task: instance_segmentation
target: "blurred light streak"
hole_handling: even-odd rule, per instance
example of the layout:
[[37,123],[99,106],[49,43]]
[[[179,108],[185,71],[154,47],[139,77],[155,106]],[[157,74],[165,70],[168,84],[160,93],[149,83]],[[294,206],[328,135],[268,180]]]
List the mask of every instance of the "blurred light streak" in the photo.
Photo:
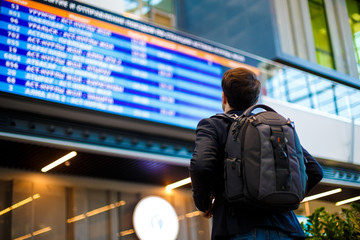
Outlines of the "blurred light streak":
[[122,200],[96,209],[95,209],[83,214],[78,215],[72,218],[67,219],[67,223],[70,223],[78,221],[87,218],[85,217],[90,217],[98,214],[115,208],[118,207],[125,205],[126,203],[126,202]]
[[356,197],[350,198],[342,201],[336,202],[335,205],[338,206],[346,204],[352,202],[359,200],[360,200],[360,196],[358,196]]
[[0,212],[0,216],[12,210],[17,208],[30,202],[34,200],[39,198],[40,196],[40,194],[36,194],[19,202],[1,211]]
[[134,229],[128,229],[130,230],[125,230],[120,232],[119,234],[118,232],[118,236],[122,236],[121,237],[133,234],[135,233]]
[[25,235],[21,237],[20,237],[13,240],[21,240],[26,239],[32,237],[32,235],[30,234],[26,234],[28,235]]
[[171,190],[187,184],[190,183],[191,183],[191,179],[189,176],[188,178],[181,180],[171,184],[167,185],[165,189],[166,189],[166,192],[170,192]]
[[186,214],[184,215],[188,218],[190,218],[201,215],[201,211],[196,211],[192,212]]
[[34,232],[33,233],[32,235],[35,236],[49,231],[52,230],[51,227],[47,227],[42,229],[41,229]]
[[195,212],[191,212],[184,215],[179,216],[178,219],[180,221],[185,219],[186,218],[190,218],[194,217],[199,216],[201,215],[201,211],[193,211]]
[[67,219],[67,223],[70,223],[81,220],[86,218],[85,214],[80,214],[82,215],[79,215],[69,219]]
[[77,152],[75,151],[73,151],[55,161],[41,169],[42,172],[46,172],[55,167],[63,163],[76,156],[77,154]]
[[330,195],[338,193],[342,191],[342,189],[340,188],[339,188],[329,191],[317,194],[304,198],[302,202],[300,203],[302,203],[313,200],[324,197]]
[[51,227],[47,227],[36,231],[31,234],[27,234],[18,238],[13,239],[15,240],[22,240],[33,237],[34,236],[47,232],[52,230]]

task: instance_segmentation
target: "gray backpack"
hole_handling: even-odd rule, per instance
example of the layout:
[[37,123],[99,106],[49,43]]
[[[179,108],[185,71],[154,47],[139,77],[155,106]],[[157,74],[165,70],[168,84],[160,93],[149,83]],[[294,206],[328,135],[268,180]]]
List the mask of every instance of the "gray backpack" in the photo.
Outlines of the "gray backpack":
[[[233,121],[229,130],[225,150],[224,170],[225,184],[225,196],[230,203],[238,204],[242,206],[250,205],[258,208],[267,209],[274,211],[285,211],[297,209],[305,196],[306,190],[307,177],[305,163],[306,159],[304,158],[302,148],[295,130],[293,122],[285,118],[268,106],[259,104],[249,108],[240,116],[224,114],[227,118],[231,118]],[[258,108],[263,108],[265,111],[252,115],[252,111]]]

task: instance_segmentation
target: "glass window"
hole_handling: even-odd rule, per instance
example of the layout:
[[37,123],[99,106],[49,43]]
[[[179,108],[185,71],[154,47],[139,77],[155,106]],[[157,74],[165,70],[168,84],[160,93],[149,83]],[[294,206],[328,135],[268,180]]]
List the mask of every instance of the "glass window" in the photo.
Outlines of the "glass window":
[[349,21],[352,33],[352,35],[355,51],[359,75],[360,75],[360,2],[356,0],[346,0],[347,8],[349,17]]
[[139,16],[140,14],[139,8],[140,8],[138,0],[124,0],[125,10],[125,12],[133,14]]
[[[174,1],[172,0],[148,0],[152,3],[151,4],[152,7],[167,13],[174,14]],[[143,0],[145,1],[147,0]]]
[[172,27],[173,26],[173,22],[172,17],[170,17],[161,13],[162,12],[157,11],[154,13],[153,14],[152,18],[155,23],[168,27]]
[[313,32],[315,45],[318,64],[330,68],[335,69],[335,65],[334,62],[332,49],[331,44],[325,9],[324,2],[323,0],[308,0],[309,5],[310,13]]
[[144,11],[148,10],[147,15],[143,14],[146,16],[152,19],[152,21],[160,25],[162,25],[168,27],[173,27],[174,25],[174,1],[172,0],[142,0],[143,4],[143,11]]
[[174,9],[174,4],[173,0],[125,0],[125,12],[142,17],[144,17],[156,23],[168,27],[173,27]]
[[[210,239],[210,228],[209,221],[201,216],[200,212],[195,209],[190,191],[185,192],[175,192],[169,195],[164,192],[164,188],[155,188],[149,189],[148,185],[138,186],[138,191],[122,191],[105,189],[107,185],[103,184],[104,188],[91,188],[80,186],[65,186],[52,184],[48,180],[37,177],[38,181],[34,182],[27,180],[16,180],[8,181],[0,180],[0,239],[25,240],[106,240],[110,239],[133,240],[138,240],[133,223],[133,215],[135,207],[141,199],[150,195],[161,197],[173,206],[178,218],[179,230],[177,239],[181,240]],[[89,179],[78,179],[79,183],[83,183]],[[158,223],[161,224],[162,219],[158,219]],[[97,179],[91,179],[95,183]],[[60,176],[57,180],[62,181]]]
[[142,16],[149,18],[151,18],[151,1],[147,0],[142,0],[141,3],[141,12]]
[[100,1],[94,0],[76,0],[79,2],[88,4],[96,7],[102,9],[118,14],[133,18],[140,19],[142,18],[156,23],[168,27],[173,27],[175,18],[174,1],[172,0],[104,0]]
[[0,180],[0,239],[11,239],[11,232],[8,230],[11,229],[11,215],[6,213],[9,206],[11,206],[12,190],[12,182],[10,181],[4,181]]

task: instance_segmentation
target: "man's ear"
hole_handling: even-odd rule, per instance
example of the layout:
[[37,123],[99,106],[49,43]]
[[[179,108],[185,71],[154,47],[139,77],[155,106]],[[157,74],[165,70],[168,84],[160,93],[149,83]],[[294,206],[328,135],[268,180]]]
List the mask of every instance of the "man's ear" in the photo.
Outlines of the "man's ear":
[[227,99],[225,94],[224,93],[223,91],[222,94],[222,104],[226,105],[225,104],[227,103]]

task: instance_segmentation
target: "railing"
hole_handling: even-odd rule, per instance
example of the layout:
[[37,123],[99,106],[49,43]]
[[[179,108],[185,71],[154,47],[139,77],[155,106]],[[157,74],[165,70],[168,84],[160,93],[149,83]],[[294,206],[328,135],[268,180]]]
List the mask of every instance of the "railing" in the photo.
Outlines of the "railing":
[[355,121],[355,122],[360,121],[360,90],[338,83],[332,81],[297,69],[281,65],[275,65],[267,63],[259,64],[262,72],[262,80],[264,88],[263,94],[271,98],[296,104],[346,118]]

